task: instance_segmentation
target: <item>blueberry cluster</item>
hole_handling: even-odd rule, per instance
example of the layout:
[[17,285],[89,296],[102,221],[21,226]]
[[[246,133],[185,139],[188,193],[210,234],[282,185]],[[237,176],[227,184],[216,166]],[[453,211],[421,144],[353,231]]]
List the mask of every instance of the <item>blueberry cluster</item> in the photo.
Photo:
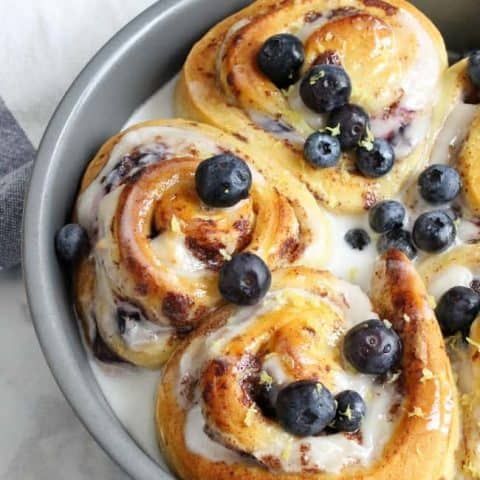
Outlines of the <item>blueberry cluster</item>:
[[259,383],[255,393],[255,400],[264,415],[278,421],[285,430],[299,437],[314,436],[324,433],[348,432],[353,433],[359,430],[366,413],[366,405],[361,396],[356,391],[348,390],[341,392],[335,396],[319,381],[311,380],[301,380],[289,384],[280,389],[272,383]]
[[[304,144],[304,157],[314,168],[326,168],[335,166],[339,161],[343,151],[355,151],[355,161],[358,171],[368,178],[377,178],[386,174],[392,169],[395,159],[394,151],[390,143],[382,139],[375,139],[371,133],[369,116],[362,107],[349,103],[352,89],[351,81],[346,71],[340,65],[320,64],[312,67],[300,81],[300,95],[305,105],[315,112],[328,115],[326,128],[309,136]],[[260,49],[257,59],[260,70],[279,88],[286,88],[298,81],[305,56],[303,46],[299,39],[289,34],[279,34],[268,39]]]
[[[278,420],[285,430],[299,437],[317,435],[322,433],[355,432],[359,430],[366,413],[366,403],[357,392],[350,390],[343,391],[334,396],[321,382],[314,380],[297,381],[280,388],[271,382],[259,383],[254,393],[255,401],[266,417]],[[384,375],[393,370],[399,365],[403,350],[402,341],[396,332],[384,322],[374,319],[360,323],[346,333],[343,344],[343,356],[360,373],[371,375]]]
[[[452,213],[444,209],[431,211],[421,214],[414,223],[412,233],[402,228],[405,220],[406,211],[403,205],[396,201],[391,200],[378,203],[370,210],[369,217],[370,228],[381,235],[377,243],[377,249],[381,253],[394,248],[402,251],[412,260],[417,254],[417,248],[425,252],[434,253],[440,252],[452,245],[456,237],[456,230]],[[454,168],[446,165],[430,165],[420,176],[418,182],[420,194],[425,201],[432,205],[441,205],[452,201],[459,195],[461,188],[461,180],[459,174]]]

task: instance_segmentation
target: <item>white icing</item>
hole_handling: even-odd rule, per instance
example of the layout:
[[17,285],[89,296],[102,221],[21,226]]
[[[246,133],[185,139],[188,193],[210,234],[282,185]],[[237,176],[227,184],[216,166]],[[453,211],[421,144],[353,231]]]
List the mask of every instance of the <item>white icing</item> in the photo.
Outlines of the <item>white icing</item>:
[[114,413],[134,440],[140,445],[149,456],[157,461],[160,465],[166,466],[160,454],[156,438],[154,418],[155,404],[155,394],[159,378],[159,372],[126,367],[112,367],[99,364],[94,358],[89,357],[92,370],[103,393]]
[[230,464],[237,463],[242,463],[246,460],[237,453],[223,446],[219,443],[212,440],[205,432],[205,424],[200,405],[196,405],[186,413],[185,430],[184,436],[187,448],[191,451],[205,458],[218,462],[222,461]]
[[254,110],[249,110],[248,114],[252,121],[266,131],[270,132],[275,137],[280,139],[289,141],[293,146],[303,146],[304,140],[305,140],[303,136],[289,126],[285,125],[283,127],[281,122]]
[[200,272],[201,274],[205,274],[205,264],[195,257],[185,245],[185,239],[183,234],[170,231],[166,231],[149,242],[154,253],[156,262],[161,265],[173,270],[182,275],[193,275]]
[[312,22],[304,22],[303,18],[298,29],[293,25],[292,29],[297,37],[304,43],[307,41],[309,37],[313,35],[316,31],[322,28],[325,24],[329,22],[329,18],[330,12],[326,11],[320,16]]
[[[367,215],[345,215],[329,214],[329,218],[332,225],[332,244],[334,247],[332,250],[332,256],[327,266],[328,269],[337,276],[351,282],[358,284],[363,290],[368,292],[370,288],[370,283],[374,267],[374,260],[377,256],[376,247],[376,240],[378,236],[370,229]],[[346,233],[353,228],[363,228],[368,232],[372,240],[370,244],[361,251],[353,249],[344,239]]]
[[221,72],[221,65],[225,52],[226,46],[230,40],[237,32],[250,23],[250,19],[246,18],[243,18],[238,21],[232,25],[226,34],[218,51],[216,59],[216,68],[217,72]]
[[448,117],[437,138],[432,152],[431,161],[432,164],[449,164],[454,162],[457,154],[467,135],[471,124],[478,110],[478,106],[466,104],[461,102],[457,103]]
[[404,93],[400,105],[407,110],[414,111],[420,111],[432,105],[438,93],[438,85],[441,69],[438,53],[435,45],[432,39],[416,17],[404,10],[400,10],[397,14],[405,29],[415,32],[416,37],[418,44],[418,55],[414,64],[403,76],[402,89]]
[[314,130],[318,130],[323,128],[326,124],[326,115],[323,115],[316,112],[307,107],[303,101],[300,94],[300,88],[301,82],[298,82],[288,90],[288,94],[287,98],[290,108],[300,114],[306,123]]
[[442,270],[432,278],[428,287],[430,294],[434,296],[437,301],[450,289],[456,286],[460,286],[469,287],[474,277],[472,271],[468,268],[458,265],[454,265]]
[[286,384],[291,381],[291,377],[288,374],[283,367],[280,356],[278,354],[272,353],[265,358],[262,365],[262,369],[266,371],[272,378],[275,384],[280,385]]

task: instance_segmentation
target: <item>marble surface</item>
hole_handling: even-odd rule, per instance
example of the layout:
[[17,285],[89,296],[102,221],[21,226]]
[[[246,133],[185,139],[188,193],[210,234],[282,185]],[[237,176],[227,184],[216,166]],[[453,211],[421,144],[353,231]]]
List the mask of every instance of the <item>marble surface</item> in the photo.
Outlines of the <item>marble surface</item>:
[[29,314],[20,269],[0,273],[0,397],[2,405],[0,409],[0,480],[54,480],[59,479],[80,480],[129,480],[127,476],[111,461],[90,436],[77,418],[57,387],[40,350]]

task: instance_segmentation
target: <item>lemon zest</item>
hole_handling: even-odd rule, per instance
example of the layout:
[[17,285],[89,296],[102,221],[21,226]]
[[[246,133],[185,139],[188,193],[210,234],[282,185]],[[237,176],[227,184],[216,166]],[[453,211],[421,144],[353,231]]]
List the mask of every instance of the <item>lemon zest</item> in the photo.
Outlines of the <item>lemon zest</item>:
[[348,277],[350,282],[354,282],[356,281],[358,277],[359,270],[357,267],[353,267],[349,269],[348,273]]
[[372,151],[374,146],[374,136],[369,126],[367,126],[366,133],[366,137],[359,142],[359,146],[363,148],[368,151]]
[[432,371],[427,368],[424,368],[422,371],[422,376],[420,380],[421,383],[425,383],[426,381],[431,380],[435,378],[435,376]]
[[396,382],[401,375],[402,372],[400,371],[398,371],[390,375],[386,382],[387,384],[391,384]]
[[480,353],[480,343],[476,341],[469,337],[466,337],[466,341],[472,346],[475,347]]
[[329,135],[335,136],[333,137],[339,136],[341,132],[341,127],[339,122],[335,127],[328,127],[330,126],[325,127],[325,130],[331,134]]
[[174,214],[171,218],[170,224],[170,228],[173,233],[182,233],[181,224],[179,220]]
[[415,406],[412,411],[408,413],[408,417],[412,417],[425,418],[425,414],[422,409],[423,408]]
[[260,383],[263,384],[271,385],[273,383],[273,379],[265,370],[262,370],[261,374],[260,372]]
[[292,439],[289,439],[286,444],[286,445],[281,454],[281,456],[282,460],[286,461],[290,458],[292,450],[292,443],[293,443]]
[[253,425],[257,410],[254,404],[247,410],[246,416],[245,414],[244,422],[245,426],[249,427],[252,425]]
[[324,77],[325,77],[325,72],[324,70],[320,70],[319,72],[311,76],[309,80],[309,84],[313,86],[314,85],[321,79]]
[[232,258],[231,254],[224,248],[220,248],[222,249],[219,249],[219,252],[222,257],[223,258],[227,261],[231,260]]

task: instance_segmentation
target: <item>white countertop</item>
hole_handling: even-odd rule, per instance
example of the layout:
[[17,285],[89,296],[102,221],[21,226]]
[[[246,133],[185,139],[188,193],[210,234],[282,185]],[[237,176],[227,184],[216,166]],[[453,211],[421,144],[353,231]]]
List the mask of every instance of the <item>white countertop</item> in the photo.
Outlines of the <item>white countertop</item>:
[[41,352],[29,314],[20,269],[0,273],[0,397],[2,405],[0,409],[0,480],[128,480],[127,476],[112,462],[91,437],[78,420],[56,385]]

